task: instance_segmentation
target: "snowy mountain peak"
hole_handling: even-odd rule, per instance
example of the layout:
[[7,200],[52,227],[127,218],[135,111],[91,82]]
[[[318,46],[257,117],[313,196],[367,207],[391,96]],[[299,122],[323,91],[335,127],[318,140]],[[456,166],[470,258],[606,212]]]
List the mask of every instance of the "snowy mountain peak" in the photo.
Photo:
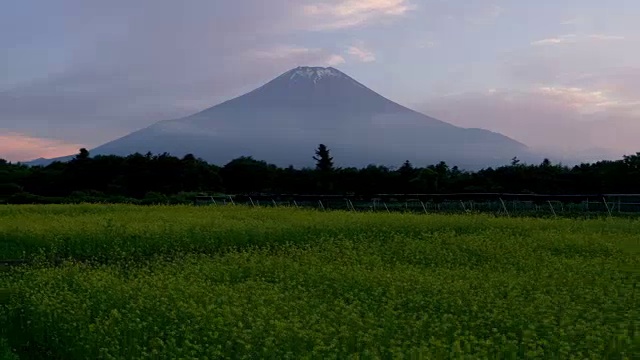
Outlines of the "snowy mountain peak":
[[361,84],[348,75],[332,67],[299,67],[290,70],[254,90],[184,118],[157,123],[91,150],[92,155],[117,155],[126,156],[133,153],[170,153],[179,157],[191,153],[217,164],[224,164],[240,156],[252,155],[281,166],[293,165],[299,167],[308,167],[311,157],[309,153],[320,143],[330,143],[338,159],[348,166],[365,166],[374,161],[386,164],[399,164],[407,160],[426,164],[444,161],[462,166],[466,164],[485,167],[505,163],[515,155],[526,155],[526,146],[502,135],[482,130],[460,128],[414,111],[388,99]]
[[310,80],[316,83],[324,78],[337,77],[342,77],[345,75],[336,69],[331,67],[326,68],[322,67],[298,67],[290,71],[287,75],[289,76],[289,80],[294,80],[301,79]]

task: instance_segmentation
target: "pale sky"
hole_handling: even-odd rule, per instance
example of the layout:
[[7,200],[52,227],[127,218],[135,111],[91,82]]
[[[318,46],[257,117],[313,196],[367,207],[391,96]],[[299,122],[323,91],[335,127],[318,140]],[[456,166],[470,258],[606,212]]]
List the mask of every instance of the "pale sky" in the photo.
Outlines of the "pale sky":
[[11,0],[3,3],[0,17],[0,157],[15,161],[75,153],[80,146],[91,148],[161,120],[182,117],[244,93],[299,65],[333,66],[394,101],[456,125],[499,131],[534,148],[567,154],[597,148],[609,148],[620,154],[640,152],[640,2],[636,0],[289,0],[109,0]]

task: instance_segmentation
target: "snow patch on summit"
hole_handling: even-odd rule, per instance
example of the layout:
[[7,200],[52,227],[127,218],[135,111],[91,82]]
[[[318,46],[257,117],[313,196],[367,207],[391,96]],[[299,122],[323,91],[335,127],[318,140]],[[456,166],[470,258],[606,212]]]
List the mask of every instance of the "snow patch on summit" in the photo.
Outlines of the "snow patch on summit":
[[298,78],[302,78],[311,80],[316,83],[324,78],[335,77],[341,77],[344,75],[339,71],[332,68],[310,67],[298,67],[292,71],[290,76],[290,80],[294,80]]

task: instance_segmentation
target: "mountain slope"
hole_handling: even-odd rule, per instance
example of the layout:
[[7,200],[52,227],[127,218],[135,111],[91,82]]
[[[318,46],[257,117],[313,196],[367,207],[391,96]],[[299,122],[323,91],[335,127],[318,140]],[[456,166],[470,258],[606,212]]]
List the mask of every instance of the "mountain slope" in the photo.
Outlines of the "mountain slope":
[[514,156],[527,156],[527,147],[503,135],[480,129],[464,129],[411,110],[381,96],[335,68],[299,67],[283,74],[254,91],[181,119],[160,122],[91,150],[92,155],[106,154],[127,155],[134,152],[170,153],[179,156],[190,153],[217,164],[223,164],[238,156],[251,156],[280,165],[311,166],[314,148],[320,143],[328,144],[339,166],[363,166],[371,163],[397,165],[406,160],[423,164],[442,160],[469,168],[505,163]]

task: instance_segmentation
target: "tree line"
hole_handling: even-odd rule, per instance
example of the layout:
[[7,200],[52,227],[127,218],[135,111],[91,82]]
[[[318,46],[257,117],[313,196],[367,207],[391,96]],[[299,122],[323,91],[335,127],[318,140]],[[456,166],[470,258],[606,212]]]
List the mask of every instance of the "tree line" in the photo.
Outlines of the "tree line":
[[586,163],[571,167],[552,163],[546,159],[541,164],[523,164],[516,158],[503,166],[472,172],[449,166],[446,162],[419,167],[407,161],[395,168],[373,164],[362,168],[347,167],[343,168],[336,167],[327,146],[320,144],[312,157],[316,162],[315,168],[280,167],[249,156],[237,158],[222,166],[211,164],[190,154],[180,158],[166,153],[157,155],[136,153],[128,156],[91,156],[84,148],[69,162],[55,162],[46,166],[29,166],[0,159],[0,202],[13,203],[51,203],[77,201],[140,202],[153,202],[171,200],[177,202],[190,202],[195,193],[254,194],[324,194],[339,195],[466,193],[571,194],[640,193],[640,154],[625,156],[621,160]]

